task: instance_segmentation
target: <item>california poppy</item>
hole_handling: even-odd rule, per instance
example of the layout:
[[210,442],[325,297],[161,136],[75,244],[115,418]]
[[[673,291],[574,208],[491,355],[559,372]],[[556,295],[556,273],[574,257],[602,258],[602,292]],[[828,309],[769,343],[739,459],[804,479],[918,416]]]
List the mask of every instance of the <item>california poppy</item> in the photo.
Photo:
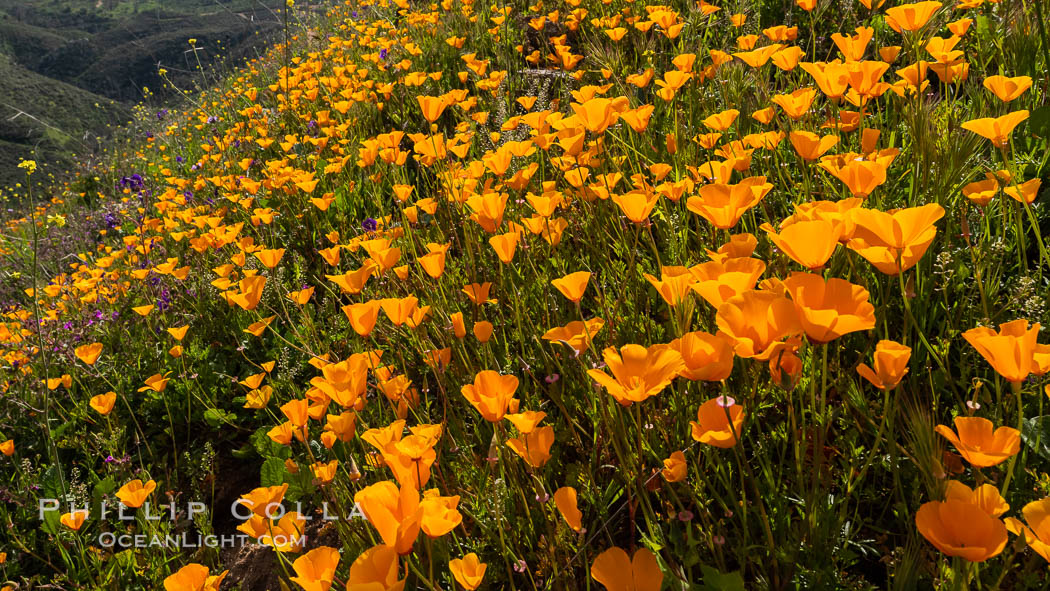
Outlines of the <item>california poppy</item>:
[[728,448],[735,445],[740,435],[745,415],[743,408],[730,398],[726,396],[719,396],[705,402],[699,407],[697,421],[691,423],[691,431],[693,439],[699,442],[721,448]]
[[853,221],[857,224],[854,236],[847,245],[885,274],[894,275],[911,268],[918,262],[932,243],[937,231],[935,224],[944,214],[943,207],[935,203],[899,210],[891,213],[867,209],[858,209],[853,212]]
[[999,554],[1004,549],[1007,542],[1007,530],[1003,522],[987,513],[977,504],[957,499],[949,499],[943,502],[935,501],[923,504],[916,514],[915,521],[920,533],[943,553],[949,556],[957,556],[973,562],[982,562]]
[[1000,100],[1004,102],[1009,102],[1015,99],[1025,92],[1032,84],[1032,78],[1027,76],[1020,76],[1011,78],[999,75],[986,77],[983,82],[983,86],[994,94]]
[[585,271],[579,271],[551,281],[551,284],[556,288],[568,299],[573,302],[579,302],[587,286],[592,273]]
[[1008,530],[1016,535],[1021,536],[1031,549],[1041,556],[1045,560],[1050,562],[1050,497],[1028,503],[1022,509],[1026,524],[1015,518],[1011,517],[1005,519],[1005,524]]
[[1020,451],[1020,432],[1010,427],[1001,426],[993,431],[993,424],[990,420],[979,417],[966,417],[960,416],[955,418],[956,432],[944,425],[936,425],[935,430],[953,444],[961,455],[973,466],[980,468],[998,465]]
[[765,177],[748,177],[736,184],[715,183],[702,186],[699,190],[699,196],[690,197],[687,201],[687,209],[703,217],[718,229],[731,229],[747,211],[759,203],[773,188],[772,183],[767,183]]
[[339,550],[326,546],[320,546],[299,557],[291,564],[296,576],[289,579],[300,585],[307,591],[328,591],[335,575],[335,571],[340,559]]
[[1038,194],[1041,183],[1041,179],[1035,178],[1026,182],[1004,188],[1004,193],[1019,202],[1030,205],[1034,202]]
[[908,371],[908,364],[911,353],[911,348],[891,340],[882,340],[877,343],[874,355],[874,369],[863,363],[856,368],[859,374],[881,390],[894,389]]
[[798,89],[787,95],[776,95],[771,98],[771,101],[781,107],[787,116],[796,121],[802,118],[810,108],[816,95],[816,90],[810,87],[806,87]]
[[654,554],[646,548],[640,548],[636,550],[633,559],[623,550],[617,547],[611,547],[597,556],[594,561],[590,570],[591,576],[605,587],[607,591],[659,591],[663,580],[663,574]]
[[487,421],[495,423],[502,419],[519,384],[518,378],[512,375],[503,375],[493,370],[483,370],[476,374],[473,384],[464,385],[461,389],[462,394],[482,415]]
[[395,549],[400,556],[410,553],[415,540],[420,530],[423,511],[420,505],[419,491],[410,485],[399,487],[391,481],[382,481],[364,488],[355,494],[354,500],[370,523],[376,528],[385,544]]
[[841,226],[825,219],[812,220],[796,222],[786,226],[778,233],[773,232],[771,228],[766,227],[767,235],[771,241],[793,260],[807,269],[814,270],[822,268],[834,253],[839,241]]
[[998,332],[988,327],[976,327],[963,333],[962,337],[982,355],[1004,379],[1016,384],[1023,382],[1033,370],[1035,352],[1040,325],[1036,323],[1029,328],[1028,321],[1023,318],[999,325]]
[[641,402],[661,392],[673,380],[684,365],[681,355],[675,350],[665,346],[648,348],[634,344],[629,344],[618,349],[610,347],[603,351],[603,357],[613,377],[598,369],[588,370],[588,375],[602,386],[623,406],[629,406],[635,402]]
[[675,307],[681,304],[689,294],[691,286],[696,280],[688,268],[679,266],[666,266],[661,268],[661,275],[660,280],[647,273],[642,275],[652,285],[669,306]]
[[152,480],[145,482],[137,479],[129,482],[122,486],[116,493],[119,500],[127,507],[136,508],[142,505],[156,487],[156,483]]
[[555,439],[554,429],[550,426],[543,426],[517,438],[507,439],[506,445],[525,460],[531,467],[538,468],[544,465],[550,458],[550,449]]
[[603,327],[604,321],[600,318],[593,318],[586,321],[573,321],[564,326],[553,328],[544,333],[541,338],[549,341],[561,343],[570,347],[578,355],[587,351],[595,334]]
[[485,563],[481,563],[478,557],[475,553],[470,553],[460,559],[454,559],[449,562],[449,567],[456,581],[462,586],[469,591],[473,591],[479,587],[484,576],[487,566]]
[[75,350],[75,354],[77,358],[87,365],[94,365],[97,361],[102,351],[103,347],[102,342],[78,346]]
[[838,135],[828,135],[821,137],[814,133],[805,131],[793,131],[789,133],[789,139],[797,154],[807,161],[812,161],[819,158],[838,143],[839,139]]
[[933,0],[909,4],[903,4],[886,10],[886,22],[898,33],[905,31],[913,32],[921,29],[942,6],[941,2]]
[[577,491],[572,487],[560,487],[553,495],[556,506],[563,518],[573,531],[578,533],[582,532],[582,512],[578,509],[577,498]]
[[961,123],[961,127],[989,140],[997,147],[1005,147],[1009,142],[1011,133],[1016,126],[1027,119],[1030,111],[1020,110],[995,118],[979,118]]
[[218,591],[222,582],[228,571],[224,571],[217,575],[211,575],[208,567],[194,562],[181,568],[173,574],[165,578],[163,582],[165,591]]
[[872,329],[875,325],[874,305],[870,304],[868,291],[863,287],[839,278],[826,279],[816,274],[795,272],[784,283],[795,304],[801,326],[810,340],[817,343],[826,343],[850,332]]
[[668,346],[678,351],[683,360],[683,367],[679,372],[679,376],[691,380],[719,381],[728,378],[733,368],[735,342],[727,335],[721,332],[714,335],[701,331],[687,333],[680,338],[671,342]]
[[661,471],[662,475],[667,482],[680,482],[686,478],[688,470],[688,464],[682,451],[675,451],[666,459],[662,462],[664,467]]
[[735,353],[741,357],[766,361],[783,346],[782,339],[802,331],[801,326],[794,304],[781,294],[770,291],[749,290],[727,300],[718,309],[716,316],[716,325],[736,342]]
[[102,415],[108,415],[113,409],[117,396],[115,392],[107,392],[107,393],[94,396],[90,399],[89,403],[92,409]]
[[378,591],[403,591],[406,580],[398,580],[399,566],[398,551],[392,546],[379,544],[362,552],[355,560],[350,567],[347,587],[374,589]]

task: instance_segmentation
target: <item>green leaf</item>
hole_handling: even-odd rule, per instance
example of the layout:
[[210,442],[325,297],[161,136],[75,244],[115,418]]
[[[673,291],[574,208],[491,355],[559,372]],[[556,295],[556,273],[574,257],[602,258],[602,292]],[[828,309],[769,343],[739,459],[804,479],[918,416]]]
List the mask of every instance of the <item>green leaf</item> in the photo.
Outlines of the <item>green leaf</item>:
[[215,408],[205,410],[204,418],[207,423],[214,428],[216,428],[225,423],[230,423],[236,418],[234,414]]
[[269,457],[263,464],[261,468],[260,483],[263,487],[277,486],[285,482],[289,475],[285,467],[283,460],[275,457]]
[[40,484],[42,489],[43,496],[47,498],[58,498],[63,496],[62,483],[60,474],[58,469],[55,465],[51,465],[42,475]]
[[1021,438],[1036,454],[1046,459],[1050,459],[1050,415],[1039,416],[1025,420],[1022,426]]
[[59,508],[54,510],[46,511],[43,514],[43,521],[41,526],[44,531],[50,534],[57,534],[60,528],[60,519],[62,512]]
[[117,487],[115,482],[112,476],[108,476],[103,480],[99,481],[94,487],[92,493],[92,500],[99,500],[106,495],[112,493]]
[[739,571],[735,571],[728,573],[722,573],[711,567],[702,565],[701,570],[703,574],[704,589],[710,591],[744,591],[744,581]]
[[1029,128],[1032,133],[1043,138],[1050,138],[1050,105],[1044,105],[1032,111],[1028,121]]

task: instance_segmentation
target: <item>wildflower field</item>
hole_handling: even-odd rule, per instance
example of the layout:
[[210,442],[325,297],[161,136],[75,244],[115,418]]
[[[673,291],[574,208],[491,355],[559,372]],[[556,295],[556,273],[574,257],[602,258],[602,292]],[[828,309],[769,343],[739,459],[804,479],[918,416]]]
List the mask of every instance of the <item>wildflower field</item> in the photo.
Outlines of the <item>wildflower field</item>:
[[101,162],[42,192],[33,161],[23,162],[23,205],[9,208],[0,233],[0,575],[2,589],[261,589],[439,590],[1050,589],[1050,339],[1039,326],[1050,322],[1050,24],[1043,0],[899,3],[895,0],[681,1],[655,6],[631,0],[442,1],[378,0],[309,6],[288,1],[281,14],[283,40],[265,56],[184,96],[181,108],[145,105]]

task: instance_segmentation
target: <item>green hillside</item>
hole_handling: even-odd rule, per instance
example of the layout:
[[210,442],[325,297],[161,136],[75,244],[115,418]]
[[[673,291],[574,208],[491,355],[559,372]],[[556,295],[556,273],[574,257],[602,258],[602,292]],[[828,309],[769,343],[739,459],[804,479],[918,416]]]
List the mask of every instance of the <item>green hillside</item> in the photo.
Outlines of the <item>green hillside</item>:
[[[201,85],[202,70],[216,76],[258,53],[278,26],[278,13],[266,3],[243,0],[188,0],[169,2],[101,0],[0,0],[0,138],[3,148],[0,158],[0,188],[18,182],[12,164],[31,155],[43,164],[63,168],[75,158],[71,155],[95,148],[95,137],[107,135],[110,127],[127,121],[131,105],[144,99],[144,88],[150,89],[152,103],[164,106],[172,102],[177,88],[190,91]],[[157,73],[160,67],[168,71],[166,81]],[[192,49],[187,42],[190,38],[197,40]]]
[[21,158],[29,158],[33,151],[41,162],[60,167],[72,162],[72,153],[83,153],[97,146],[96,137],[110,127],[127,122],[131,110],[121,103],[31,71],[19,65],[6,55],[0,55],[0,143],[0,186],[8,186],[20,178],[14,167]]

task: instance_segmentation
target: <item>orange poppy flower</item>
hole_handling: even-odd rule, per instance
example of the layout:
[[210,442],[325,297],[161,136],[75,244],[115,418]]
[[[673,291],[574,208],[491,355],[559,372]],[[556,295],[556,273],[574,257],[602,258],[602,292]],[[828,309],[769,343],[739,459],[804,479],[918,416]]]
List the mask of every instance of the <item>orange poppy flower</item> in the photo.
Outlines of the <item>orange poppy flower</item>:
[[961,482],[949,479],[946,483],[945,494],[945,500],[958,500],[974,504],[980,507],[984,512],[993,517],[999,517],[1011,508],[993,484],[984,484],[973,489]]
[[217,575],[211,575],[208,567],[194,562],[181,568],[173,574],[165,578],[163,582],[165,591],[218,591],[222,582],[229,571],[224,571]]
[[827,63],[821,62],[802,62],[798,66],[811,75],[822,93],[829,98],[839,98],[846,92],[850,79],[849,71],[843,64],[836,62]]
[[[779,49],[771,57],[771,61],[780,69],[786,71],[791,71],[798,65],[801,59],[805,56],[805,52],[798,46],[790,46]],[[762,123],[769,123],[767,121]]]
[[542,467],[550,458],[550,450],[555,438],[554,429],[550,426],[544,426],[518,438],[507,439],[507,445],[530,465],[535,468]]
[[[802,118],[809,110],[816,95],[817,90],[810,87],[804,87],[796,90],[789,94],[774,95],[770,101],[779,106],[791,119],[796,121]],[[792,132],[792,137],[796,132]]]
[[961,127],[989,140],[997,147],[1005,147],[1009,142],[1011,133],[1015,127],[1029,117],[1029,110],[1020,110],[995,118],[979,118],[962,123]]
[[936,223],[944,214],[944,208],[937,204],[933,203],[922,206],[898,210],[892,213],[866,209],[855,209],[852,217],[856,225],[854,236],[847,245],[871,263],[881,272],[890,275],[895,275],[912,267],[923,257],[936,235]]
[[556,506],[563,518],[572,530],[578,533],[582,532],[582,512],[578,509],[577,496],[577,491],[572,487],[561,487],[553,495]]
[[107,393],[94,396],[90,399],[89,403],[92,409],[104,416],[109,414],[113,409],[117,396],[115,392],[107,392]]
[[847,333],[874,328],[875,324],[874,306],[870,304],[868,291],[863,287],[839,278],[825,279],[818,274],[796,272],[783,282],[795,303],[800,323],[808,338],[815,343],[827,343]]
[[740,112],[735,109],[729,109],[711,115],[701,121],[702,124],[714,131],[724,131],[730,127],[737,118]]
[[364,488],[355,494],[354,500],[369,522],[378,532],[384,543],[396,550],[399,555],[409,554],[420,530],[423,510],[420,506],[419,492],[412,486],[399,487],[391,481],[382,481]]
[[520,235],[518,232],[510,232],[504,234],[496,235],[489,238],[489,243],[495,251],[502,264],[509,264],[513,259]]
[[568,299],[573,302],[579,302],[582,298],[585,291],[592,273],[585,271],[579,271],[551,281],[551,284]]
[[745,415],[743,408],[730,398],[726,396],[720,396],[704,402],[699,408],[697,421],[690,423],[692,438],[699,442],[721,448],[729,448],[735,445],[740,435]]
[[1022,537],[1029,547],[1050,563],[1050,497],[1028,503],[1021,509],[1027,525],[1015,518],[1011,517],[1005,518],[1005,525],[1010,532]]
[[830,160],[826,159],[818,164],[845,184],[854,197],[867,198],[875,189],[886,181],[886,165],[877,161],[851,159],[840,166],[835,164]]
[[1013,199],[1024,204],[1030,205],[1034,202],[1038,195],[1041,184],[1041,179],[1037,178],[1028,181],[1022,184],[1011,186],[1004,188],[1004,192]]
[[482,415],[487,421],[495,423],[502,419],[519,384],[518,378],[512,375],[503,375],[493,370],[483,370],[476,374],[473,384],[464,385],[461,389],[462,394]]
[[1010,102],[1018,97],[1031,87],[1033,81],[1031,77],[1025,76],[1014,77],[1012,78],[999,75],[986,77],[983,82],[983,86],[994,94],[1000,100],[1004,102]]
[[631,221],[635,223],[641,223],[647,220],[660,195],[650,191],[634,190],[627,193],[621,194],[615,194],[610,197],[619,207],[623,214]]
[[664,467],[661,471],[662,475],[667,482],[679,482],[685,480],[688,472],[688,464],[682,451],[674,451],[668,458],[663,460]]
[[350,567],[348,582],[348,587],[371,589],[378,591],[403,591],[406,580],[398,580],[399,566],[398,554],[394,547],[387,545],[379,544],[361,553]]
[[945,425],[936,425],[935,431],[950,441],[964,458],[972,465],[979,468],[995,466],[1008,459],[1020,451],[1020,431],[1003,425],[993,431],[993,424],[990,420],[979,417],[966,417],[958,416],[954,422],[958,434]]
[[866,364],[861,364],[856,368],[859,374],[881,390],[894,389],[907,372],[911,353],[911,348],[891,340],[882,340],[877,343],[874,355],[874,370]]
[[814,270],[822,268],[834,253],[840,239],[840,233],[842,226],[823,219],[794,222],[783,228],[778,235],[767,224],[764,228],[770,240],[794,261],[810,270]]
[[766,177],[747,177],[737,184],[715,183],[704,185],[699,190],[699,196],[690,197],[687,201],[687,208],[692,212],[700,215],[717,228],[727,230],[733,227],[747,211],[759,203],[773,188],[772,184],[766,182]]
[[275,268],[282,258],[285,252],[285,249],[269,249],[256,252],[253,255],[265,266],[270,269]]
[[156,482],[152,480],[144,481],[137,479],[129,482],[124,485],[115,493],[119,500],[126,506],[132,508],[136,508],[142,505],[150,494],[156,489]]
[[85,521],[89,516],[89,510],[77,510],[70,513],[66,513],[61,515],[59,520],[61,524],[74,531],[79,531]]
[[570,104],[577,117],[586,129],[597,135],[604,133],[607,128],[617,121],[619,110],[615,101],[607,98],[595,97],[581,104],[575,103]]
[[102,351],[103,347],[102,342],[78,346],[75,350],[75,354],[78,359],[87,365],[94,365],[97,361]]
[[855,29],[856,35],[848,36],[837,33],[831,34],[831,39],[842,54],[847,62],[861,61],[865,52],[867,46],[874,34],[874,29],[871,27],[861,27]]
[[973,562],[982,562],[1001,553],[1008,541],[1007,530],[1003,522],[987,513],[978,505],[974,503],[952,498],[942,502],[936,501],[923,504],[916,513],[915,522],[920,533],[941,552],[949,556],[957,556]]
[[369,300],[371,301],[360,303],[356,303],[343,306],[342,310],[347,317],[351,326],[357,334],[363,337],[367,337],[372,331],[376,323],[381,306],[381,302],[377,300]]
[[461,559],[454,559],[449,561],[449,567],[456,581],[462,586],[469,591],[473,591],[479,587],[484,576],[487,566],[485,563],[481,563],[478,557],[475,553],[469,553]]
[[827,135],[822,137],[814,133],[806,131],[793,131],[789,133],[789,139],[797,154],[805,160],[810,161],[816,160],[822,156],[839,142],[839,137],[836,135]]
[[933,0],[909,4],[904,4],[887,9],[885,15],[887,24],[897,32],[907,31],[912,32],[917,31],[923,27],[942,6],[942,2]]
[[644,547],[636,550],[633,559],[623,550],[617,547],[612,547],[603,552],[596,557],[590,569],[591,577],[603,585],[607,591],[659,591],[663,580],[663,575],[655,556],[651,551]]
[[688,268],[677,266],[667,266],[661,268],[661,276],[659,280],[647,273],[642,276],[653,286],[669,306],[675,307],[682,303],[690,292],[690,287],[696,280]]
[[783,346],[781,339],[801,332],[798,314],[793,303],[781,294],[770,291],[760,291],[750,290],[728,299],[718,309],[716,316],[716,325],[735,341],[735,352],[737,356],[765,361]]
[[309,591],[328,591],[335,575],[335,571],[340,559],[339,550],[326,546],[320,546],[299,557],[291,564],[296,576],[289,579]]
[[550,329],[541,336],[545,340],[561,343],[572,348],[577,356],[588,350],[595,334],[603,327],[604,321],[600,318],[593,318],[586,321],[573,321],[564,326]]
[[729,259],[736,258],[743,258],[750,257],[757,246],[757,239],[753,234],[747,233],[734,234],[730,236],[730,240],[719,246],[715,252],[705,248],[706,255],[715,262],[726,263]]
[[603,357],[613,376],[609,376],[604,371],[597,369],[588,370],[588,375],[602,386],[623,406],[629,406],[635,402],[641,402],[661,392],[677,375],[684,365],[681,355],[675,350],[666,346],[653,346],[648,348],[634,344],[628,344],[618,350],[612,346],[603,350]]
[[480,284],[474,283],[467,285],[461,290],[475,305],[490,304],[494,304],[498,301],[490,298],[489,295],[492,285],[489,281]]
[[989,364],[1005,379],[1016,384],[1023,382],[1034,369],[1034,355],[1036,350],[1038,334],[1041,327],[1037,322],[1029,328],[1028,321],[1023,318],[999,325],[998,332],[988,327],[976,327],[963,333],[963,338],[974,347]]
[[423,115],[427,122],[433,124],[441,115],[449,104],[447,100],[443,97],[435,97],[418,95],[416,98],[422,111]]
[[684,364],[678,375],[688,380],[719,381],[728,378],[733,368],[735,342],[726,334],[719,332],[714,335],[701,331],[687,333],[680,338],[671,342],[668,346],[678,352],[681,356]]
[[398,326],[400,326],[405,323],[416,309],[418,304],[418,299],[413,296],[408,296],[404,298],[387,298],[379,301],[380,306],[391,322]]
[[987,206],[999,191],[999,184],[997,180],[993,178],[967,184],[962,188],[962,192],[965,197],[973,203],[982,207]]

